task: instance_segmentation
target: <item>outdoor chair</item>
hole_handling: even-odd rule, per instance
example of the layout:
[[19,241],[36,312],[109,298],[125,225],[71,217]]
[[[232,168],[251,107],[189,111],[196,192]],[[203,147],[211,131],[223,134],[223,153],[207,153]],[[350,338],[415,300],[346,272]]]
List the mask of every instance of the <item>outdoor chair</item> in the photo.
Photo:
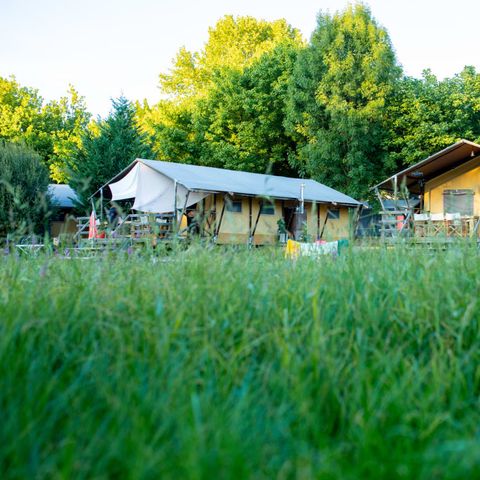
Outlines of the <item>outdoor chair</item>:
[[414,214],[414,232],[415,236],[420,237],[424,237],[428,236],[428,226],[430,218],[430,215],[427,213],[422,213],[420,214]]
[[459,237],[463,236],[463,225],[461,215],[460,213],[445,213],[445,226],[446,232],[448,236]]
[[445,217],[443,213],[435,213],[430,216],[429,232],[431,236],[443,235],[446,233],[445,224]]

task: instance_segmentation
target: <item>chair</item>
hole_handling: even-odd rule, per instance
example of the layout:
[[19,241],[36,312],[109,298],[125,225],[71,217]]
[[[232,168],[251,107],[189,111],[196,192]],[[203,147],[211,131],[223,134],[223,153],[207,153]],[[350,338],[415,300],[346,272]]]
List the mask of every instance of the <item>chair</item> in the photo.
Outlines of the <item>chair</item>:
[[415,236],[420,237],[424,237],[428,235],[428,224],[430,219],[430,215],[427,213],[422,213],[420,214],[414,214],[414,232]]
[[435,213],[430,215],[430,233],[432,236],[441,235],[446,233],[445,224],[445,217],[443,213]]
[[460,213],[445,213],[445,224],[446,232],[448,236],[456,236],[460,237],[463,235],[462,220]]

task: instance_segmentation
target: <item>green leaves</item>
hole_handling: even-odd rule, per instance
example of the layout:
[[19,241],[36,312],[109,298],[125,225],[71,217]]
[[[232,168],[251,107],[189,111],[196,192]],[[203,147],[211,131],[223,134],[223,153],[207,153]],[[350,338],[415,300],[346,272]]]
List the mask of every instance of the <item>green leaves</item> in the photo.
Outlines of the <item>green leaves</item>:
[[31,233],[41,226],[46,216],[48,201],[47,191],[49,182],[48,171],[41,161],[39,155],[25,147],[6,143],[0,141],[0,236],[4,236],[9,233]]
[[424,71],[422,79],[407,77],[397,84],[392,101],[386,111],[386,123],[389,129],[389,139],[386,146],[389,152],[389,161],[393,170],[400,166],[413,164],[440,150],[462,138],[474,141],[480,141],[480,74],[472,67],[466,67],[461,73],[440,81],[428,70]]
[[388,35],[384,29],[377,25],[367,7],[361,5],[347,7],[344,12],[333,16],[320,14],[318,18],[318,24],[308,47],[299,54],[290,85],[286,125],[297,144],[296,153],[292,158],[294,166],[301,172],[333,187],[360,198],[364,197],[375,178],[379,178],[384,173],[383,130],[383,111],[396,79],[400,73]]
[[76,190],[84,204],[92,194],[129,164],[136,158],[152,158],[153,154],[148,143],[148,138],[140,129],[136,123],[134,106],[123,96],[118,99],[112,101],[113,110],[107,119],[98,121],[95,129],[88,130],[82,137],[82,147],[77,149],[69,160],[70,185]]
[[66,168],[66,161],[74,149],[80,145],[80,137],[90,119],[90,115],[86,109],[85,101],[72,86],[69,87],[68,95],[44,104],[43,98],[39,96],[38,91],[27,87],[21,87],[16,81],[14,77],[7,79],[0,77],[0,138],[15,143],[24,143],[37,152],[41,157],[42,161],[50,170],[51,178],[60,183],[67,181]]
[[283,123],[288,81],[298,51],[303,45],[300,35],[283,20],[272,22],[261,21],[250,17],[235,17],[228,16],[218,22],[209,33],[209,39],[203,51],[192,53],[182,48],[177,55],[171,72],[160,76],[160,88],[169,98],[152,107],[136,105],[141,125],[154,136],[155,150],[159,158],[176,161],[260,172],[272,171],[285,174],[292,172],[288,162],[288,155],[293,147],[291,138],[285,134]]

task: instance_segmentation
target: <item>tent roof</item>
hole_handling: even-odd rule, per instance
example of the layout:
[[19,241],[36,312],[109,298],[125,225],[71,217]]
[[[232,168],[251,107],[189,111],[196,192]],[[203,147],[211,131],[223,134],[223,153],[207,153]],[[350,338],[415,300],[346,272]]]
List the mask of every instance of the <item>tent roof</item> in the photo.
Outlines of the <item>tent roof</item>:
[[48,191],[55,205],[64,208],[74,208],[74,202],[78,201],[78,197],[76,193],[69,185],[63,184],[49,184]]
[[143,159],[136,159],[132,164],[111,180],[108,184],[118,181],[126,175],[138,161],[182,185],[189,190],[217,193],[228,193],[253,196],[262,196],[283,199],[299,199],[301,184],[304,184],[304,201],[314,201],[324,203],[334,203],[355,206],[359,205],[358,201],[342,193],[313,180],[277,176],[194,165]]
[[427,181],[440,175],[470,160],[474,157],[480,154],[480,145],[463,139],[458,142],[403,170],[381,182],[374,187],[379,189],[393,191],[394,188],[393,183],[396,176],[399,187],[404,182],[409,191],[413,193],[420,193],[419,180]]

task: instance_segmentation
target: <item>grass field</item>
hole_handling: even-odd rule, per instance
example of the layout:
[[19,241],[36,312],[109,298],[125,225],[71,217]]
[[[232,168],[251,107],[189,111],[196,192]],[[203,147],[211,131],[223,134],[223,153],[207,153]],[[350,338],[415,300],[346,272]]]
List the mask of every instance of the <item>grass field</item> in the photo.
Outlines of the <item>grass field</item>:
[[51,257],[32,259],[0,256],[0,479],[102,479],[213,479],[268,478],[373,479],[463,479],[480,477],[480,357],[479,326],[480,258],[477,250],[457,248],[444,252],[385,250],[349,252],[336,259],[286,261],[275,251],[213,251],[194,248],[165,258],[113,256],[91,260],[68,260]]

